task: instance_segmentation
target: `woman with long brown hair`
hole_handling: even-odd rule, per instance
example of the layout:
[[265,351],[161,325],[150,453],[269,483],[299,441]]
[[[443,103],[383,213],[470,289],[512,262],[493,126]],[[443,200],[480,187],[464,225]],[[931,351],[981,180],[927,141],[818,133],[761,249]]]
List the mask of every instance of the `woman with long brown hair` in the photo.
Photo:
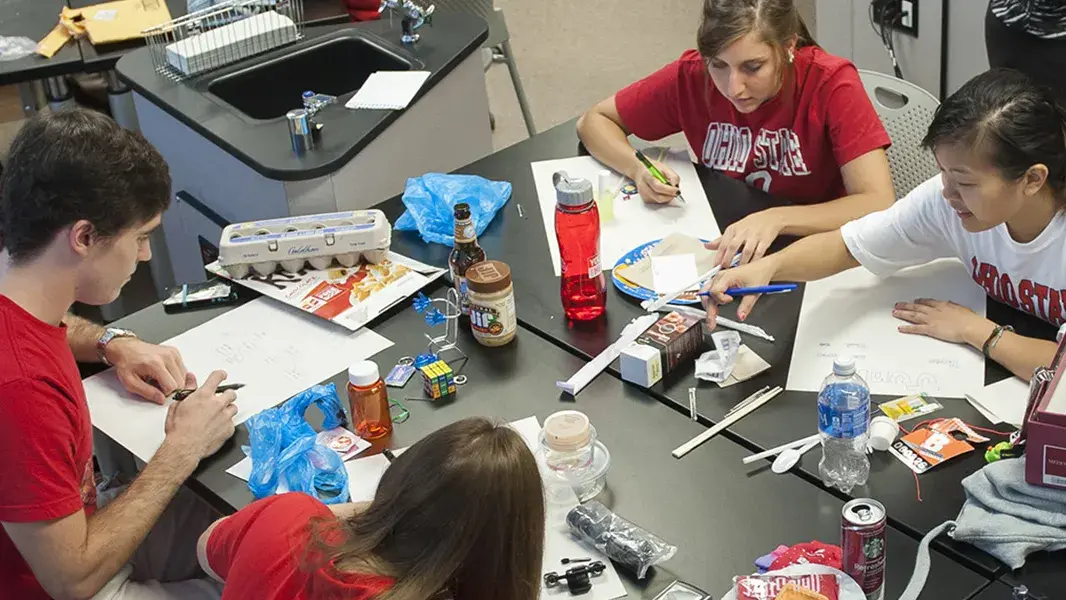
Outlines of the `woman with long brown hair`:
[[465,419],[434,432],[397,457],[383,475],[373,503],[327,506],[305,494],[291,493],[260,500],[219,521],[203,534],[200,543],[201,564],[210,575],[225,583],[223,599],[266,599],[426,600],[432,598],[459,600],[536,600],[539,596],[545,518],[542,484],[535,458],[519,434],[509,427],[480,419]]
[[762,256],[778,234],[805,235],[836,229],[846,222],[889,206],[895,200],[885,148],[891,143],[851,62],[829,54],[816,45],[792,0],[705,0],[697,36],[697,49],[685,51],[680,58],[589,109],[578,121],[578,135],[594,157],[634,180],[645,202],[668,203],[678,194],[678,175],[659,165],[672,185],[659,183],[637,159],[627,135],[653,141],[682,131],[700,163],[795,203],[754,213],[727,228],[710,246],[717,249],[719,264],[728,265],[735,253],[742,250],[742,263]]

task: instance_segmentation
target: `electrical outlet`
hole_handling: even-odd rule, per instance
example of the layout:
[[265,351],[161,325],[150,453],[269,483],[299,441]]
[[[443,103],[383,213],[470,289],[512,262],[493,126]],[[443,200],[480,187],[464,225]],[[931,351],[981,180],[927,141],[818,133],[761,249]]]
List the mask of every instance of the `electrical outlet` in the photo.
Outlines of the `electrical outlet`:
[[918,37],[919,0],[872,0],[872,20],[879,25],[883,24],[887,27],[905,34]]
[[917,8],[917,0],[901,0],[900,5],[900,14],[897,27],[901,30],[912,35],[917,36],[917,18],[916,14]]

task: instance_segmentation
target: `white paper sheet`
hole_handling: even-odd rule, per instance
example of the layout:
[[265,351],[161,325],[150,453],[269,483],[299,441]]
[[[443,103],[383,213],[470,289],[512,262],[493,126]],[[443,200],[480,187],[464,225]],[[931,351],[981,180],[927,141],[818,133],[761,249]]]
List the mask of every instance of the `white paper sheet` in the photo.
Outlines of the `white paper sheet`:
[[[349,477],[349,489],[351,502],[368,502],[373,500],[377,486],[389,463],[383,455],[379,454],[364,458],[359,458],[345,462],[345,467]],[[250,457],[246,457],[228,469],[225,472],[244,481],[249,481],[252,471],[253,462]],[[281,494],[289,491],[285,481],[280,479],[275,494]]]
[[786,387],[790,390],[817,391],[824,377],[831,373],[834,356],[847,354],[855,357],[859,374],[866,380],[874,394],[902,396],[924,391],[935,396],[960,398],[984,377],[984,356],[963,344],[954,344],[923,336],[900,333],[897,328],[907,323],[892,317],[894,303],[925,297],[953,301],[985,315],[985,293],[971,281],[967,268],[952,258],[905,270],[888,279],[881,279],[862,268],[852,269],[829,278],[806,285]]
[[660,256],[650,257],[654,290],[660,294],[669,293],[694,280],[699,274],[696,267],[695,257],[691,254]]
[[424,84],[430,75],[430,71],[377,71],[370,76],[352,98],[347,101],[345,107],[351,109],[387,109],[398,110],[406,108]]
[[986,417],[992,423],[1004,422],[1020,428],[1024,419],[1029,396],[1029,384],[1014,376],[1005,379],[966,394],[967,401]]
[[[591,592],[582,597],[591,600],[612,600],[627,596],[625,589],[613,564],[602,553],[584,544],[571,535],[565,520],[567,512],[578,504],[576,495],[569,499],[550,503],[546,507],[546,530],[543,563],[544,572],[552,571],[563,572],[568,568],[560,563],[561,559],[567,557],[590,557],[607,565],[606,571],[596,578]],[[373,501],[377,486],[390,462],[382,455],[378,454],[370,457],[352,460],[345,463],[348,473],[351,498],[353,502]],[[539,462],[544,461],[539,450],[539,438],[541,427],[536,417],[529,417],[509,423],[521,435],[530,449],[537,457]],[[246,481],[251,474],[251,460],[246,458],[226,471]],[[548,589],[545,585],[542,589],[541,598],[566,598],[571,597],[565,586]],[[397,455],[402,453],[402,449],[393,452]]]
[[[601,223],[601,263],[604,270],[611,271],[618,259],[639,245],[677,232],[712,241],[721,234],[698,176],[686,150],[669,151],[663,162],[675,170],[680,177],[680,191],[686,202],[674,201],[665,205],[646,205],[636,193],[627,200],[620,189],[613,202],[614,219]],[[566,171],[570,177],[582,177],[596,185],[598,173],[607,168],[591,157],[586,156],[531,163],[547,239],[556,276],[560,275],[560,259],[554,224],[556,195],[552,182],[553,173],[561,170]],[[659,150],[650,150],[645,153],[653,159],[658,157]],[[623,177],[617,174],[617,179],[620,183]]]
[[[240,424],[256,413],[279,404],[293,395],[347,368],[351,363],[368,358],[391,346],[392,342],[370,330],[363,329],[354,333],[267,298],[260,298],[213,319],[166,342],[180,351],[186,366],[202,382],[212,370],[221,369],[227,372],[229,382],[246,384],[238,393],[236,423]],[[118,380],[112,368],[85,380],[84,385],[93,425],[144,461],[148,461],[163,441],[167,407],[145,402],[126,392]]]

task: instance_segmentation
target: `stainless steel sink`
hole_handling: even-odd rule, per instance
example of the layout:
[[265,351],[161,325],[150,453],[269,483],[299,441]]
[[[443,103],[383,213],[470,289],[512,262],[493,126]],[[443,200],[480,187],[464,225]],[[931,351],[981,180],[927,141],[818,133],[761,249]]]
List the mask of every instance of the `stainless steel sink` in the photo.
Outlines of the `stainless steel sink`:
[[249,59],[250,64],[216,77],[206,84],[206,93],[251,119],[270,120],[283,117],[289,110],[300,107],[302,93],[308,89],[321,94],[340,96],[356,91],[373,72],[381,70],[411,70],[415,66],[413,61],[403,56],[395,50],[372,38],[355,35],[350,31],[343,35],[309,40],[280,50],[265,57]]

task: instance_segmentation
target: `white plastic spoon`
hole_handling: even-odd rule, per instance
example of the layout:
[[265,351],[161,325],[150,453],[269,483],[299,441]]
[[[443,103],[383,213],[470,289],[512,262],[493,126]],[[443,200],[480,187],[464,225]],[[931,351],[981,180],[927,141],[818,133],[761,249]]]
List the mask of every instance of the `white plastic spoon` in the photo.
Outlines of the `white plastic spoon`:
[[796,465],[803,455],[815,447],[820,444],[820,439],[809,442],[801,447],[787,449],[777,456],[772,465],[772,471],[777,474],[782,474],[787,472]]

